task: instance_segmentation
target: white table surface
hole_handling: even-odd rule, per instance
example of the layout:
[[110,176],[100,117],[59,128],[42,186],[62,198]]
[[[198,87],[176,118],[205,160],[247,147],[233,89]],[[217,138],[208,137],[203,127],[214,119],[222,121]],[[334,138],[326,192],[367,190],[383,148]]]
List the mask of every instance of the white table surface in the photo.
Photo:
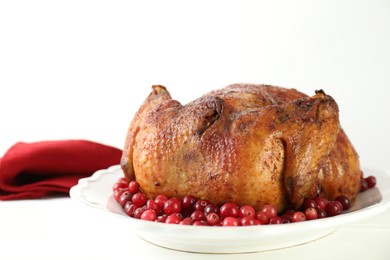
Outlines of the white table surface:
[[[38,1],[0,1],[0,157],[14,142],[67,139],[87,139],[122,148],[130,120],[153,84],[165,84],[175,99],[185,103],[213,89],[239,82],[263,83],[295,88],[310,95],[321,88],[334,97],[339,105],[341,123],[359,154],[362,165],[389,170],[390,90],[390,0],[366,1],[197,1],[191,4],[180,1]],[[108,216],[73,201],[67,197],[35,200],[0,201],[0,259],[133,259],[135,255],[150,259],[335,259],[390,259],[390,211],[371,218],[342,227],[327,237],[307,244],[286,249],[243,255],[199,255],[164,249],[139,239],[134,233],[122,233],[120,225]]]

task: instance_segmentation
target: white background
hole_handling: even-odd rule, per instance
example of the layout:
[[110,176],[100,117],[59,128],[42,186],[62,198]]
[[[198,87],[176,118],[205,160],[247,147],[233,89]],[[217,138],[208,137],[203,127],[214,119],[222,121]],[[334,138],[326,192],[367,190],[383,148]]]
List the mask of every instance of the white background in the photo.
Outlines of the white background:
[[360,155],[361,164],[382,169],[390,169],[389,151],[390,109],[390,1],[192,1],[15,1],[0,1],[0,158],[16,141],[32,141],[67,139],[88,139],[122,148],[130,120],[155,83],[165,85],[173,97],[184,104],[206,92],[234,83],[263,83],[298,89],[307,94],[313,94],[315,89],[323,89],[339,103],[341,123]]
[[131,118],[154,84],[164,84],[175,99],[185,103],[213,89],[240,82],[273,84],[297,89],[309,94],[321,88],[336,99],[340,108],[341,123],[360,154],[362,164],[390,169],[387,149],[379,151],[381,147],[390,147],[389,129],[390,59],[390,1],[195,1],[190,3],[183,1],[56,1],[1,1],[0,9],[0,155],[4,153],[14,142],[77,138],[87,139],[122,147]]

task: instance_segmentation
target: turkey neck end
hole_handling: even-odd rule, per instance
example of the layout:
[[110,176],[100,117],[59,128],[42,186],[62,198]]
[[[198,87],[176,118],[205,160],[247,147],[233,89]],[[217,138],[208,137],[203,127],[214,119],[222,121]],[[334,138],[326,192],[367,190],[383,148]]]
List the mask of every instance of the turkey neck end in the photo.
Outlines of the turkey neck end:
[[319,169],[323,162],[328,156],[336,141],[337,135],[339,131],[339,125],[338,108],[336,103],[331,97],[326,95],[323,91],[319,91],[312,97],[300,99],[292,102],[281,109],[279,113],[283,119],[278,127],[282,133],[281,138],[285,146],[285,160],[284,183],[288,199],[295,208],[299,208],[305,198],[311,198],[317,195],[319,182],[318,177]]

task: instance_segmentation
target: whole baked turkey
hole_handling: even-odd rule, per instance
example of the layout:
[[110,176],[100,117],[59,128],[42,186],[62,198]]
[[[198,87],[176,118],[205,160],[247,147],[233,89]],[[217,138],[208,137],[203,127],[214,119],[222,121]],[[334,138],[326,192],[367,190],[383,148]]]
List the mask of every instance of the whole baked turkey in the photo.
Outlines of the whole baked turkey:
[[250,205],[258,209],[267,204],[272,204],[282,211],[288,207],[299,208],[305,198],[312,198],[320,194],[331,200],[342,194],[353,200],[358,192],[362,175],[357,154],[339,124],[338,107],[335,101],[321,90],[310,97],[295,90],[266,85],[235,84],[209,93],[185,105],[173,100],[165,87],[158,85],[152,86],[152,91],[135,115],[130,125],[121,162],[122,168],[126,177],[131,180],[137,180],[142,190],[150,199],[161,193],[171,197],[182,197],[188,194],[219,204],[230,201],[242,205]]

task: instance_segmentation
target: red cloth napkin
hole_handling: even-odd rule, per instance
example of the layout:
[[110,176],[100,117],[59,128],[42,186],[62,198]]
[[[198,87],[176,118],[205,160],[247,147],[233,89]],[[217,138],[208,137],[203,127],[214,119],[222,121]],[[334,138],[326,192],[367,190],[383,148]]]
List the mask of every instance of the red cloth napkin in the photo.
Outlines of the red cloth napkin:
[[27,199],[40,198],[52,193],[68,193],[71,187],[75,185],[80,178],[89,176],[99,169],[104,169],[114,165],[119,164],[122,151],[116,148],[89,141],[81,140],[65,140],[61,141],[47,141],[31,143],[26,143],[20,142],[11,147],[0,160],[0,200]]

